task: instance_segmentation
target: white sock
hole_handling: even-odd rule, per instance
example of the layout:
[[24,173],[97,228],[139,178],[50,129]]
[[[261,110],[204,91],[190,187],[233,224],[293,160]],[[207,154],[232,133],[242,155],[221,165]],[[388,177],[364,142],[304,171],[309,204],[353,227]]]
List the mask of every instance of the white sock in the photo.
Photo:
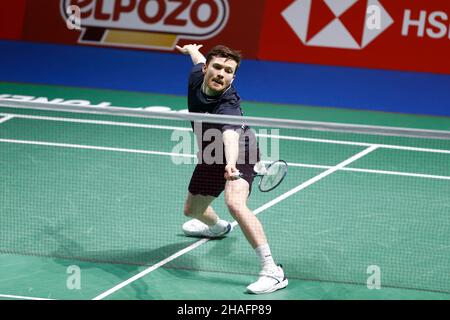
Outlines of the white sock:
[[257,255],[260,260],[261,268],[264,270],[272,270],[276,268],[276,265],[271,254],[271,252],[268,244],[264,244],[254,249]]
[[214,225],[209,227],[210,230],[214,233],[219,233],[224,231],[227,227],[229,223],[228,222],[228,221],[223,220],[219,219],[217,223]]

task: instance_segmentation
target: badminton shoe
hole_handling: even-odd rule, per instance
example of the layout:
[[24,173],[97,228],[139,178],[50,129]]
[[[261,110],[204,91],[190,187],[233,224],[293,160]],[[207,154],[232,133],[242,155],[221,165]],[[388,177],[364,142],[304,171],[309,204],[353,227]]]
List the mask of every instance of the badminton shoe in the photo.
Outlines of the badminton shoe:
[[273,292],[277,290],[285,288],[288,284],[288,280],[285,276],[284,272],[281,265],[278,265],[275,269],[271,270],[262,270],[259,275],[259,279],[255,282],[251,284],[247,287],[247,292],[254,294],[265,294]]
[[185,235],[193,237],[210,238],[220,238],[225,236],[232,231],[233,227],[232,227],[231,223],[227,222],[226,226],[218,232],[214,232],[209,226],[200,221],[196,219],[192,219],[183,224],[182,229]]

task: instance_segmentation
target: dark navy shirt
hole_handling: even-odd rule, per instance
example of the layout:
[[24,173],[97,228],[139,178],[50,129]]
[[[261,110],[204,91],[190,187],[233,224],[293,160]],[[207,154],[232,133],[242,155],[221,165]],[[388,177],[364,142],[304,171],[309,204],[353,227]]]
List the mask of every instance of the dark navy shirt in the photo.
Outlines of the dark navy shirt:
[[[189,77],[188,100],[188,108],[189,112],[200,113],[204,113],[224,115],[243,116],[240,104],[241,100],[233,84],[221,94],[217,96],[209,96],[201,91],[204,78],[202,70],[204,63],[200,63],[194,66]],[[193,129],[196,134],[199,145],[201,151],[212,141],[206,141],[203,138],[205,131],[212,128],[220,130],[222,132],[229,129],[238,131],[241,135],[242,139],[239,140],[240,158],[242,152],[248,152],[250,148],[256,148],[256,137],[249,127],[243,123],[240,125],[232,124],[202,123],[202,133],[201,138],[194,128],[194,123],[191,123]]]
[[[233,85],[232,85],[224,92],[220,95],[216,96],[209,96],[202,92],[201,88],[204,79],[204,75],[202,69],[204,65],[203,63],[199,63],[193,68],[189,78],[188,107],[189,112],[200,113],[205,113],[225,115],[229,115],[242,116],[243,114],[240,105],[241,100]],[[223,125],[219,127],[224,131],[227,129],[238,129],[242,127],[238,125]]]

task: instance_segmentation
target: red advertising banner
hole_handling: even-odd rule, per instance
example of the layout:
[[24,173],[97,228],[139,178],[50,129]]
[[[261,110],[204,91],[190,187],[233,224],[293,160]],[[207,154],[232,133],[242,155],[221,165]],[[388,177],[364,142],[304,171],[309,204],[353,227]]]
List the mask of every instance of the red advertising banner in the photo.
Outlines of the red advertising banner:
[[0,39],[19,40],[22,38],[26,0],[16,0],[12,1],[0,1]]
[[[256,58],[260,31],[264,9],[264,1],[257,0],[103,0],[28,0],[27,5],[24,40],[70,44],[82,44],[89,45],[172,51],[176,44],[181,45],[188,43],[201,43],[205,45],[205,50],[217,44],[222,44],[241,49],[247,58]],[[250,16],[248,12],[255,13]]]
[[38,0],[3,1],[0,7],[0,38],[28,40],[42,42],[89,45],[165,51],[173,51],[176,44],[203,43],[205,52],[218,43],[240,49],[246,58],[331,65],[442,73],[450,74],[450,1],[446,0]]
[[444,73],[450,73],[450,1],[446,0],[271,0],[266,2],[265,11],[258,55],[260,59],[344,66],[349,66]]

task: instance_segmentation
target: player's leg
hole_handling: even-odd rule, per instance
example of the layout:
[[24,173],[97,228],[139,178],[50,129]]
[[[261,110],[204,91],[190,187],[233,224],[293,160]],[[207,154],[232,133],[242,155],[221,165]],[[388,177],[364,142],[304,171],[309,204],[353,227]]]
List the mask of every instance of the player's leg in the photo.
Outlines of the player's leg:
[[260,261],[261,269],[259,280],[247,287],[248,292],[257,294],[268,293],[287,287],[288,282],[281,266],[277,266],[274,261],[261,222],[247,206],[247,201],[249,193],[249,183],[243,179],[227,181],[225,188],[225,200],[230,212],[239,224],[244,234],[256,253]]
[[247,206],[247,201],[249,193],[249,185],[247,181],[243,179],[237,179],[239,180],[227,181],[225,188],[225,202],[230,212],[237,222],[251,245],[254,249],[262,245],[267,243],[263,228],[259,220]]
[[224,236],[232,230],[232,225],[227,221],[220,219],[209,204],[216,198],[212,196],[194,195],[190,192],[189,192],[185,203],[184,214],[192,219],[183,224],[182,228],[185,234],[189,236],[215,238]]
[[185,215],[192,218],[194,218],[182,225],[185,235],[203,237],[219,237],[223,236],[232,230],[232,225],[228,222],[219,218],[210,205],[212,201],[218,197],[224,189],[225,185],[223,174],[223,166],[205,165],[196,165],[188,188],[189,192],[185,203],[184,210]]
[[189,192],[184,206],[184,214],[186,217],[193,218],[197,219],[209,226],[214,225],[219,219],[219,218],[213,209],[210,205],[216,198],[212,196],[194,195]]

